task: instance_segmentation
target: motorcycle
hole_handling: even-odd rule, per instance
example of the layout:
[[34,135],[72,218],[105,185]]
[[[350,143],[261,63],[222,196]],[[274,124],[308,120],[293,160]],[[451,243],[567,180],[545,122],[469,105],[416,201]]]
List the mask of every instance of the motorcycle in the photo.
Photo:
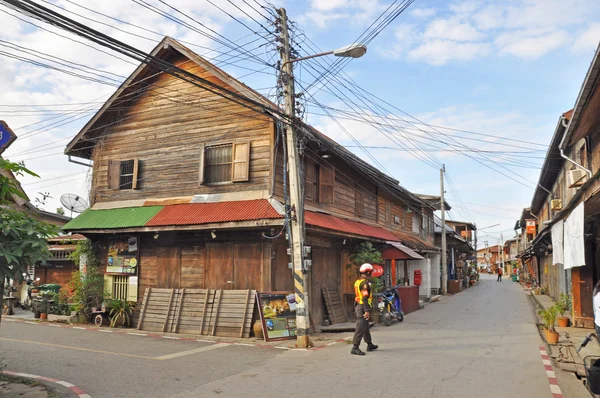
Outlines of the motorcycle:
[[32,309],[33,304],[33,300],[39,293],[39,288],[36,283],[39,283],[40,279],[39,277],[34,280],[27,273],[23,273],[24,280],[28,286],[27,293],[27,297],[23,300],[22,300],[20,304],[22,309],[27,310]]
[[378,299],[378,307],[382,313],[382,321],[386,326],[390,326],[394,318],[401,322],[403,321],[404,315],[401,309],[401,300],[397,292],[397,288],[401,286],[399,285],[393,287],[385,289],[385,290]]

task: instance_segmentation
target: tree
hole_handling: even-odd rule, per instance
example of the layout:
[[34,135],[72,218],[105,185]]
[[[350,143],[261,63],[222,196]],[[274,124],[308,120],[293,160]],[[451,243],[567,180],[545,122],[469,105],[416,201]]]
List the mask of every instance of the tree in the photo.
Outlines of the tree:
[[60,215],[65,215],[65,210],[61,207],[60,207],[56,209],[56,213]]
[[[0,308],[3,308],[2,297],[6,280],[12,278],[19,278],[28,265],[32,265],[38,262],[44,262],[51,256],[47,246],[47,238],[59,234],[56,226],[48,224],[36,218],[25,212],[16,210],[12,206],[12,195],[27,199],[21,190],[18,182],[14,179],[0,174]],[[29,170],[21,163],[14,163],[0,158],[0,169],[8,170],[17,176],[27,174],[38,177],[35,173]]]

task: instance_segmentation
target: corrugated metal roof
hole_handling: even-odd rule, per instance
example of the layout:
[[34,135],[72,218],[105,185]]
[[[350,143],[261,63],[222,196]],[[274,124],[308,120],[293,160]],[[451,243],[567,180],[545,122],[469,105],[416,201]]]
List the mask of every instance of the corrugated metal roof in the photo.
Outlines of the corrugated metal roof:
[[414,259],[425,259],[422,256],[406,246],[399,242],[393,242],[389,241],[385,243],[387,243],[392,246],[406,254]]
[[380,227],[376,227],[358,222],[343,219],[330,215],[308,211],[305,211],[305,223],[311,225],[319,227],[363,236],[367,237],[371,237],[388,241],[398,241],[398,238],[390,232]]
[[214,223],[268,219],[280,219],[284,217],[275,210],[268,200],[264,199],[256,200],[206,203],[197,203],[181,204],[166,206],[147,223],[146,226],[189,225],[196,225]]
[[136,207],[100,210],[95,210],[89,209],[65,225],[62,230],[72,230],[109,229],[113,229],[133,227],[139,227],[143,226],[157,214],[164,206],[147,206],[145,207]]
[[396,240],[400,240],[404,245],[408,246],[413,249],[422,250],[428,250],[439,251],[440,249],[426,242],[419,237],[415,235],[409,233],[396,231],[394,233],[396,237],[395,241]]

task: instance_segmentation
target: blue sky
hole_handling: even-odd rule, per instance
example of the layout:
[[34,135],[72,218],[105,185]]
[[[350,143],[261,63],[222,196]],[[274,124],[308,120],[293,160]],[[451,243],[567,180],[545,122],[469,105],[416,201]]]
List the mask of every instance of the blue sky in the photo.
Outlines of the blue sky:
[[[451,184],[446,193],[453,208],[451,217],[476,222],[479,227],[500,223],[483,238],[493,243],[502,231],[505,238],[512,235],[512,227],[522,208],[529,205],[537,179],[545,150],[560,114],[572,108],[600,38],[600,3],[592,0],[416,1],[370,42],[367,55],[346,65],[338,79],[352,79],[363,88],[418,119],[413,119],[386,105],[380,115],[370,115],[365,107],[360,110],[369,120],[407,126],[400,118],[413,122],[412,129],[396,129],[401,139],[393,142],[369,123],[339,118],[332,120],[314,103],[307,103],[306,120],[344,145],[355,145],[340,124],[365,146],[396,148],[367,150],[404,186],[415,192],[439,195],[439,170],[414,157],[431,155],[428,163],[445,164]],[[37,67],[4,56],[0,68],[0,115],[21,137],[4,156],[23,161],[42,176],[42,181],[24,180],[24,187],[32,198],[38,191],[49,191],[53,197],[45,207],[50,211],[59,206],[58,197],[67,191],[86,195],[89,181],[85,168],[68,163],[60,152],[92,113],[81,113],[82,119],[54,127],[48,119],[68,110],[78,110],[101,104],[81,105],[93,100],[107,98],[115,88]],[[352,43],[392,2],[379,0],[314,0],[310,1],[275,1],[276,6],[285,6],[291,19],[296,22],[297,39],[304,53],[311,53],[306,37],[324,51]],[[51,3],[113,26],[85,23],[148,52],[161,37],[101,16],[74,4],[81,4],[111,16],[192,43],[223,51],[220,44],[129,1],[91,2],[58,0]],[[127,77],[134,66],[27,24],[0,12],[1,40]],[[254,2],[213,2],[223,11],[206,1],[175,0],[167,2],[230,40],[246,37],[241,43],[258,37],[227,13],[257,32],[262,30],[257,21],[267,26],[267,13]],[[528,151],[534,149],[538,152],[493,154],[512,165],[501,171],[530,187],[526,187],[456,152],[399,151],[398,145],[414,146],[414,140],[448,149],[447,142],[487,151]],[[256,73],[241,80],[265,94],[274,93],[275,75]],[[326,106],[348,111],[348,104],[327,92],[327,88],[318,91],[310,90],[307,96]],[[309,86],[312,80],[307,68],[313,64],[298,64],[295,75],[303,88]],[[276,54],[272,45],[255,50],[258,57],[270,62]],[[226,65],[222,68],[239,78],[250,71]],[[178,14],[156,1],[149,1],[172,15]],[[491,136],[472,135],[441,127],[470,131]],[[371,161],[359,148],[349,147],[360,156]],[[257,64],[240,62],[247,68],[258,70]],[[114,27],[143,36],[147,39],[120,32]],[[1,43],[8,54],[18,52]],[[332,80],[344,94],[346,88]],[[79,15],[66,14],[83,22]],[[231,5],[237,3],[243,12]],[[528,141],[521,143],[502,139]]]

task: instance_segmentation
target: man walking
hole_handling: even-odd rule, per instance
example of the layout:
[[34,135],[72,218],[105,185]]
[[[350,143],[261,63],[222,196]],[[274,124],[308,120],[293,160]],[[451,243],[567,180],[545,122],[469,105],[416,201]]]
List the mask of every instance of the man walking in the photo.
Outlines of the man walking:
[[498,270],[498,276],[497,281],[500,281],[501,283],[502,279],[503,271],[502,267],[499,267]]
[[372,296],[371,287],[369,282],[373,269],[372,264],[364,263],[360,268],[361,277],[354,283],[355,297],[354,303],[357,320],[356,328],[353,340],[353,347],[350,354],[359,355],[366,355],[359,347],[363,337],[367,345],[367,351],[377,350],[378,346],[373,344],[369,329],[369,324],[370,314],[372,310]]

